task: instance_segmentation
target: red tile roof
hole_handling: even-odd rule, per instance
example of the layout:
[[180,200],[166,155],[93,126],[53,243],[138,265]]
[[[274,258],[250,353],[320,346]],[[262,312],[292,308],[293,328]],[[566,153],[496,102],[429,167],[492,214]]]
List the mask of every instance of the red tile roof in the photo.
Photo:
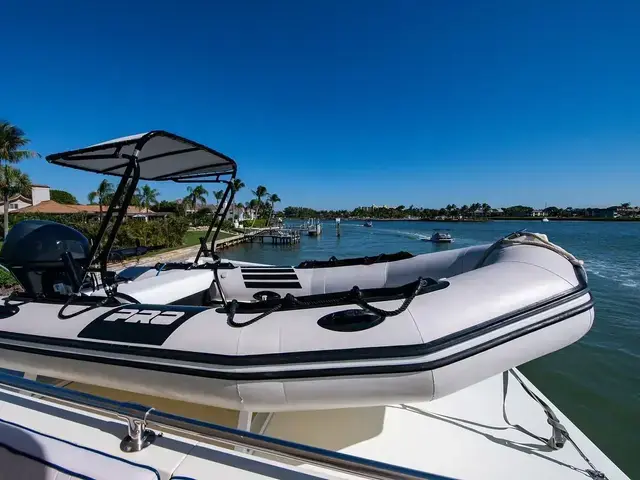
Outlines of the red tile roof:
[[[73,205],[61,204],[52,200],[50,200],[41,202],[36,205],[27,207],[17,210],[12,211],[9,213],[38,213],[61,214],[86,213],[95,214],[99,214],[101,208],[97,205]],[[144,213],[144,210],[138,207],[129,206],[127,213],[130,215]],[[106,213],[108,207],[103,206],[103,213]]]

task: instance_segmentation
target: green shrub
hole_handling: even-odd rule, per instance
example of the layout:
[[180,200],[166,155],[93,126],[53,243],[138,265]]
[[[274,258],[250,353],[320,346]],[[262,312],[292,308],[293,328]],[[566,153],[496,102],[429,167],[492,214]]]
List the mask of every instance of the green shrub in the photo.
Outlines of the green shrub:
[[[122,224],[115,239],[114,248],[135,247],[136,241],[145,246],[153,246],[176,247],[182,245],[183,239],[189,227],[189,219],[172,215],[165,218],[146,221],[139,219],[126,219]],[[10,219],[10,226],[24,220],[49,220],[67,225],[79,231],[89,239],[94,240],[97,236],[100,225],[99,217],[90,217],[84,214],[55,215],[51,214],[11,214]]]
[[77,205],[78,203],[77,199],[73,195],[66,191],[53,189],[50,192],[50,199],[58,203],[64,204]]
[[7,271],[3,268],[0,268],[0,287],[10,287],[18,284],[17,280],[14,278],[12,274]]

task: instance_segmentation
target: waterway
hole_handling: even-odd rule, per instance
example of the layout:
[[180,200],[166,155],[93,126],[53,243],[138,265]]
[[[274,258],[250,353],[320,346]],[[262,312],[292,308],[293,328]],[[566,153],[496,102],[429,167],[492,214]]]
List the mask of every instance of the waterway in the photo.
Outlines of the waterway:
[[[325,222],[323,234],[316,238],[304,236],[299,244],[288,246],[275,246],[268,244],[244,244],[224,252],[225,258],[281,265],[294,265],[304,260],[327,259],[333,255],[340,258],[406,251],[416,254],[431,252],[443,248],[458,248],[492,242],[508,233],[525,228],[529,230],[547,234],[551,240],[585,261],[591,287],[596,303],[596,320],[590,332],[577,343],[557,352],[524,365],[521,370],[608,455],[632,478],[640,478],[640,458],[637,451],[640,446],[640,222],[587,222],[583,221],[539,222],[498,221],[477,223],[395,222],[374,222],[371,228],[364,228],[361,222],[342,222],[338,238],[334,222]],[[435,228],[449,229],[456,241],[449,247],[425,242]]]

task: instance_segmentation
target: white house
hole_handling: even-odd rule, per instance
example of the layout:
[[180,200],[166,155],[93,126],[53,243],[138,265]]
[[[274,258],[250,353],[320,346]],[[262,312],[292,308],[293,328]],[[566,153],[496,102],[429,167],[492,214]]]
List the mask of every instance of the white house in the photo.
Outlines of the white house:
[[[31,199],[20,194],[12,196],[8,200],[10,212],[28,207],[37,205],[42,202],[50,200],[50,187],[45,185],[32,184],[31,189]],[[3,206],[3,212],[4,210],[4,204]]]

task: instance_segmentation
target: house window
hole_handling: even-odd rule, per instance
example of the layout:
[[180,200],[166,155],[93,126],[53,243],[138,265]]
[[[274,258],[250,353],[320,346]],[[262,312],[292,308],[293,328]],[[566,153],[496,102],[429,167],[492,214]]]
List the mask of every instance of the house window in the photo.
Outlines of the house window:
[[9,208],[10,210],[14,210],[19,208],[19,204],[17,203],[12,203],[9,206]]

